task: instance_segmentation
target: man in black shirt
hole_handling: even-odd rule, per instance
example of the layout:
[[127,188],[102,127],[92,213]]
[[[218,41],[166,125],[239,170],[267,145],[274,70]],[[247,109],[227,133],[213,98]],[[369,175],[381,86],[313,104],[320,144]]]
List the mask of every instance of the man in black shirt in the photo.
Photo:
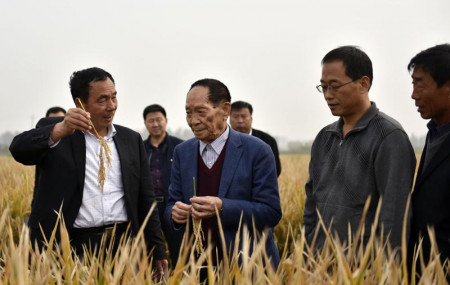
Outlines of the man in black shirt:
[[441,44],[421,52],[411,59],[408,68],[411,73],[413,86],[412,98],[415,102],[418,111],[423,119],[430,120],[427,125],[429,129],[425,146],[423,150],[412,197],[412,218],[410,247],[409,254],[411,259],[414,252],[414,248],[423,236],[422,249],[426,261],[432,248],[428,232],[428,226],[433,227],[439,252],[442,262],[450,258],[450,212],[448,208],[450,204],[450,83],[450,44]]

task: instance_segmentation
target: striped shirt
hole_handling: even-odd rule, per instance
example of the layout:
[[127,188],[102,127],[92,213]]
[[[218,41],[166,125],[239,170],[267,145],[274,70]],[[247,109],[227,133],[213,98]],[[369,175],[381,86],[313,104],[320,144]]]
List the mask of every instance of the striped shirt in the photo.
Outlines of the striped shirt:
[[200,145],[199,150],[200,154],[202,157],[203,161],[208,168],[211,169],[211,168],[217,160],[228,138],[229,134],[229,128],[228,124],[226,129],[217,139],[210,143],[207,143],[200,141]]

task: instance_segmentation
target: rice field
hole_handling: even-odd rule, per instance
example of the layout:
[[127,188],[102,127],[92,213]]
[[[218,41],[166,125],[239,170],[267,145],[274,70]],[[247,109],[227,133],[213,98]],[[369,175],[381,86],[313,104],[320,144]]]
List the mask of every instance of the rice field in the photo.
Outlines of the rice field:
[[319,253],[314,254],[306,243],[302,227],[303,206],[305,197],[304,186],[308,173],[309,155],[281,155],[283,171],[278,181],[283,212],[283,218],[275,229],[275,237],[281,257],[281,264],[276,272],[268,264],[263,244],[257,242],[253,245],[254,253],[249,255],[250,241],[246,236],[246,228],[242,229],[244,238],[242,252],[236,248],[218,267],[213,266],[208,250],[195,260],[189,253],[190,242],[186,241],[185,248],[177,265],[164,279],[156,280],[146,255],[145,244],[140,236],[133,240],[123,240],[116,255],[112,256],[106,247],[100,249],[105,252],[102,258],[87,252],[81,259],[71,253],[67,232],[62,227],[60,244],[54,244],[53,240],[48,241],[50,246],[44,252],[36,252],[32,249],[28,236],[28,231],[23,222],[25,216],[29,215],[34,181],[34,167],[28,167],[17,163],[10,157],[0,157],[0,284],[151,284],[155,283],[168,284],[194,284],[199,283],[200,270],[205,266],[207,273],[206,284],[447,284],[446,278],[450,271],[449,263],[441,264],[437,250],[431,255],[430,260],[424,261],[417,255],[416,268],[421,268],[422,275],[417,275],[413,266],[412,273],[406,263],[406,247],[403,245],[401,252],[394,252],[381,240],[377,240],[374,229],[367,245],[364,249],[357,238],[350,245],[344,246],[330,234],[327,242]]

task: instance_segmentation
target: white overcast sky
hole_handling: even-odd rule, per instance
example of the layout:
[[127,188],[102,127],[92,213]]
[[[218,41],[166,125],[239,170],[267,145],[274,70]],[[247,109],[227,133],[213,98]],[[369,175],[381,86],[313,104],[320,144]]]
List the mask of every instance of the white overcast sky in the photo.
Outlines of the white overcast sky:
[[95,66],[106,69],[115,77],[119,106],[114,122],[140,131],[143,127],[142,109],[149,104],[158,103],[167,109],[170,129],[186,128],[184,105],[186,93],[193,82],[206,77],[219,79],[229,87],[233,100],[246,100],[254,106],[254,127],[264,130],[275,136],[295,140],[312,140],[321,128],[335,120],[315,86],[319,83],[322,57],[331,49],[344,45],[357,45],[363,48],[372,60],[374,69],[374,83],[369,95],[380,109],[400,122],[408,134],[422,135],[426,133],[425,121],[421,119],[411,98],[411,80],[406,67],[410,59],[422,50],[440,43],[450,42],[450,0],[388,0],[244,1],[234,0],[136,1],[0,0],[0,132],[28,130],[53,104],[68,108],[73,106],[68,85],[69,77],[73,71]]

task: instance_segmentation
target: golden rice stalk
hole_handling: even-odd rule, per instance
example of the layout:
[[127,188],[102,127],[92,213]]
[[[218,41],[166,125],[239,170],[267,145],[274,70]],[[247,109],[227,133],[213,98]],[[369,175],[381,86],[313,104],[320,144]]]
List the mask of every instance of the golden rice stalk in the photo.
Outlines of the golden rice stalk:
[[[193,217],[193,233],[195,238],[194,239],[194,249],[199,255],[203,253],[204,251],[203,241],[205,237],[204,238],[204,233],[202,229],[201,223],[201,219],[194,219]],[[193,177],[194,197],[196,197],[196,186],[195,177]]]
[[98,175],[98,182],[101,189],[104,190],[104,183],[106,179],[106,169],[104,163],[104,156],[106,153],[106,161],[109,169],[110,167],[111,169],[111,151],[105,139],[97,134],[97,131],[96,133],[98,141],[99,139],[100,145],[100,152],[99,156],[100,164]]
[[204,250],[203,243],[204,237],[204,233],[202,229],[201,223],[201,219],[193,219],[193,233],[195,238],[194,241],[194,249],[198,254],[202,254]]
[[[106,154],[106,159],[108,167],[109,168],[111,168],[111,151],[106,141],[103,137],[99,135],[94,125],[90,119],[89,121],[90,123],[100,144],[100,151],[99,155],[100,165],[98,175],[98,182],[100,187],[103,192],[104,188],[104,184],[106,179],[106,169],[104,163],[104,157]],[[78,97],[78,101],[83,110],[86,111],[81,101]]]

